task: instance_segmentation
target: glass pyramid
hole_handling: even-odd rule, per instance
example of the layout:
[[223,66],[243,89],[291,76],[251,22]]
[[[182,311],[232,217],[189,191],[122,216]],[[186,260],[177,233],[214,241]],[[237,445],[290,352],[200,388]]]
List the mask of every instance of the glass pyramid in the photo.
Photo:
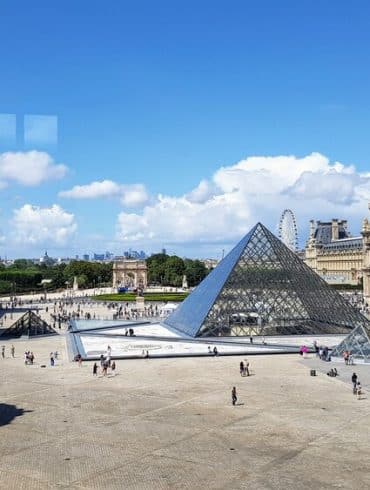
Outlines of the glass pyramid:
[[16,338],[20,337],[24,335],[31,337],[31,336],[44,335],[56,334],[58,333],[39,316],[33,312],[34,311],[29,310],[17,320],[0,335],[3,337]]
[[227,336],[299,334],[333,334],[348,333],[355,327],[367,324],[367,320],[354,308],[265,227],[259,222],[234,248],[165,321],[166,325],[192,337],[201,336]]
[[360,325],[350,332],[341,343],[332,350],[331,355],[334,357],[342,357],[345,351],[349,352],[353,357],[357,358],[361,358],[368,363],[370,360],[370,330],[369,326],[362,326]]

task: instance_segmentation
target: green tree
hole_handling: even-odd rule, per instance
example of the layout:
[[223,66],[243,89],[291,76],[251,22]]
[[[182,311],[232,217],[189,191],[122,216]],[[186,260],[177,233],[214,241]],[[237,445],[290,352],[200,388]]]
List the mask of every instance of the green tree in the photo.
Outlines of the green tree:
[[27,269],[34,268],[34,265],[32,261],[27,259],[16,259],[13,264],[8,268],[10,269],[25,270]]
[[208,273],[208,271],[204,264],[199,260],[184,259],[185,269],[185,273],[187,278],[188,286],[191,287],[197,286],[206,276]]
[[84,261],[72,261],[65,267],[64,274],[65,280],[72,284],[75,276],[78,278],[83,278],[84,285],[78,283],[82,287],[93,287],[99,285],[111,283],[112,279],[112,264],[103,264]]
[[148,271],[148,280],[150,284],[164,284],[165,268],[166,261],[169,257],[168,255],[160,253],[161,254],[154,254],[146,260],[147,267]]
[[164,281],[165,285],[177,286],[178,287],[182,285],[182,280],[185,269],[184,261],[180,257],[174,256],[169,256],[165,263],[165,268]]

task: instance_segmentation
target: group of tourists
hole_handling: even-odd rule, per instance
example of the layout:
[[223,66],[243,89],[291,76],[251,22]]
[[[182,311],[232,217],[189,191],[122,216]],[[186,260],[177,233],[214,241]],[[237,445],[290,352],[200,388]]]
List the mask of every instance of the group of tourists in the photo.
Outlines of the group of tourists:
[[343,357],[345,365],[353,365],[354,363],[353,354],[352,356],[351,351],[347,351],[349,350],[343,352]]
[[[250,365],[249,361],[245,358],[244,363],[242,360],[239,364],[239,370],[241,377],[250,376]],[[237,397],[236,387],[234,386],[232,389],[231,394],[231,398],[232,404],[234,407],[237,403],[238,398]]]
[[[110,368],[111,372],[111,376],[115,376],[116,372],[116,365],[115,360],[111,361],[111,353],[109,352],[110,353],[105,356],[102,354],[100,358],[100,367],[103,378],[104,377],[108,375],[108,371]],[[97,363],[95,362],[93,366],[93,375],[96,376],[98,375],[98,368],[99,370]],[[108,348],[110,349],[109,345]]]
[[[115,376],[116,372],[116,364],[114,360],[113,361],[111,360],[112,350],[110,345],[108,345],[107,348],[106,354],[101,354],[100,359],[100,368],[102,376],[104,377],[108,375],[108,370],[110,369],[112,377],[113,376]],[[95,362],[93,366],[93,376],[98,376],[99,368],[98,364]]]
[[332,369],[328,372],[327,373],[328,376],[331,377],[337,377],[338,375],[337,369],[335,368],[330,368]]
[[326,346],[319,346],[316,340],[313,343],[316,355],[320,360],[327,361],[327,362],[332,360],[331,359],[329,352],[329,348]]
[[24,354],[24,359],[25,365],[33,365],[35,357],[33,352],[29,351],[25,351]]
[[239,369],[240,367],[240,374],[242,377],[246,376],[250,376],[249,366],[249,362],[245,359],[245,362],[241,361],[240,364]]
[[58,353],[56,350],[55,352],[51,352],[49,355],[50,365],[52,368],[55,364],[55,360],[59,359],[58,358]]
[[[5,345],[2,345],[1,348],[1,356],[3,360],[5,357],[5,353],[6,349]],[[15,348],[13,344],[12,343],[10,351],[11,353],[11,357],[14,358],[15,356]]]
[[208,354],[215,356],[217,356],[219,354],[218,350],[216,346],[213,347],[213,349],[211,349],[211,346],[208,346]]

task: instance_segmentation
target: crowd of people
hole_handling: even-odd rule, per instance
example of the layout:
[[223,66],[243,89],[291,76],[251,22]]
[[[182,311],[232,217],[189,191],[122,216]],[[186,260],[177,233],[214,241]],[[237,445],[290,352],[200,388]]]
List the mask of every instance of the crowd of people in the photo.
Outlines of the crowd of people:
[[37,313],[55,329],[61,329],[67,327],[71,320],[123,320],[127,321],[148,320],[152,320],[160,317],[162,304],[151,304],[145,305],[143,309],[137,309],[136,303],[127,302],[123,304],[120,302],[107,302],[95,301],[89,297],[85,296],[73,297],[65,297],[64,295],[60,297],[46,298],[43,296],[30,299],[24,299],[21,297],[13,297],[9,300],[0,302],[0,328],[6,326],[7,319],[13,319],[13,314],[26,309],[31,309]]

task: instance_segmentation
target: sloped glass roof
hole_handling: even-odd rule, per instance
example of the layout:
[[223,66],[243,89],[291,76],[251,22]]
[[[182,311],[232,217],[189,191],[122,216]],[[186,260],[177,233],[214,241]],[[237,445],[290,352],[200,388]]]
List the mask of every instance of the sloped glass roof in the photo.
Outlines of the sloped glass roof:
[[165,324],[190,336],[235,335],[328,334],[347,333],[356,326],[363,325],[367,320],[339,294],[305,264],[295,253],[290,250],[263,225],[258,223],[236,246],[181,305],[165,320]]
[[346,351],[356,358],[360,358],[367,362],[370,361],[370,330],[369,326],[364,326],[360,325],[347,335],[339,345],[334,348],[331,354],[334,357],[342,357]]
[[167,326],[172,326],[181,332],[192,337],[196,336],[200,329],[203,321],[212,307],[216,298],[219,294],[235,265],[239,259],[249,240],[258,225],[256,225],[232,250],[217,266],[214,270],[210,272],[202,282],[198,286],[168,318],[164,322]]

